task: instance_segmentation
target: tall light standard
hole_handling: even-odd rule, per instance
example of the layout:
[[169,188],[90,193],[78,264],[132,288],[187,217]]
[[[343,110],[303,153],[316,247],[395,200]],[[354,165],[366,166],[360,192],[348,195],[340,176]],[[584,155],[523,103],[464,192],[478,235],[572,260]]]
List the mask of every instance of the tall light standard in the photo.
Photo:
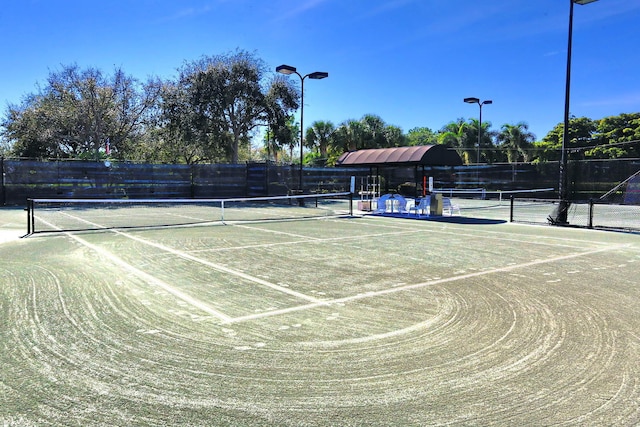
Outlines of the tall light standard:
[[327,72],[315,72],[304,75],[304,76],[297,72],[296,68],[288,65],[281,65],[276,68],[276,72],[288,75],[293,74],[298,75],[301,81],[301,98],[300,121],[300,156],[299,179],[299,190],[303,191],[303,151],[304,129],[303,123],[304,109],[304,82],[305,78],[316,79],[323,79],[329,76]]
[[[464,98],[464,102],[467,103],[474,104],[474,103],[479,105],[479,123],[478,136],[477,159],[477,164],[480,165],[480,149],[482,129],[482,105],[492,104],[492,100],[485,100],[481,102],[479,98],[473,97]],[[478,185],[480,184],[479,175],[479,168],[477,171],[477,177]]]
[[571,69],[572,47],[573,18],[574,4],[585,5],[598,0],[569,0],[570,4],[568,34],[567,62],[566,73],[563,133],[559,174],[559,204],[557,213],[555,218],[551,218],[552,222],[556,224],[568,224],[568,211],[570,204],[568,200],[568,175],[567,171],[568,163],[568,157],[567,148],[569,140],[570,110],[570,89]]

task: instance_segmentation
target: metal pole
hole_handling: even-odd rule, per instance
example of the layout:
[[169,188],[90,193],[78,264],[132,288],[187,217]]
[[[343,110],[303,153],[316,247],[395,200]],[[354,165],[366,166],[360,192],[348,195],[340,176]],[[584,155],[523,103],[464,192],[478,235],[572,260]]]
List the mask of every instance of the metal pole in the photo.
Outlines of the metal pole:
[[300,76],[301,80],[301,103],[300,132],[300,155],[299,178],[299,188],[300,192],[303,192],[303,151],[304,129],[303,123],[304,111],[304,80],[306,76],[302,76],[296,72]]
[[480,146],[481,142],[482,124],[482,107],[483,103],[479,102],[479,104],[478,102],[480,114],[479,112],[479,124],[478,137],[477,158],[477,179],[478,187],[480,187],[479,171],[480,157]]
[[568,163],[568,155],[567,151],[569,134],[570,108],[570,87],[571,69],[572,47],[572,32],[573,22],[574,0],[569,0],[570,4],[569,21],[568,38],[567,59],[565,93],[564,120],[563,135],[559,175],[559,201],[558,213],[555,222],[559,224],[567,224],[568,209],[569,207],[567,187],[568,183],[568,175],[567,171]]

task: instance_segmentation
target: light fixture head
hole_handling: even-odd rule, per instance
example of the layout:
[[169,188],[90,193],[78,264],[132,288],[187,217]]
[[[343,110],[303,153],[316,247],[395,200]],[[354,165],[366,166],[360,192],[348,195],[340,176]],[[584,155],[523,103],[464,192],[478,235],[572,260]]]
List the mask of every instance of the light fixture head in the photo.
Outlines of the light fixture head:
[[571,0],[575,3],[581,5],[585,5],[599,0]]
[[478,103],[479,105],[480,101],[479,98],[471,97],[467,97],[469,98],[464,98],[464,102],[467,103]]
[[486,100],[482,102],[483,105],[487,104],[491,104],[494,102],[491,100]]
[[314,72],[312,73],[311,73],[307,76],[311,79],[323,79],[328,77],[328,73],[326,72]]
[[288,75],[296,73],[296,68],[288,65],[284,65],[284,64],[277,67],[276,68],[276,72]]

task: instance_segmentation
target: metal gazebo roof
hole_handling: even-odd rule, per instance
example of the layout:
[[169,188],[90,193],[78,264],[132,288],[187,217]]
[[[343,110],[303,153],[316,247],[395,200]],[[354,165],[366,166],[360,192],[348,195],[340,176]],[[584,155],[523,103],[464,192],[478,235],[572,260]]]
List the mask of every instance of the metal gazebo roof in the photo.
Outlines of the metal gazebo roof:
[[462,160],[456,151],[448,149],[445,145],[426,145],[424,146],[399,147],[376,149],[366,149],[348,152],[341,155],[335,164],[338,166],[385,166],[389,167],[396,166],[459,166],[463,164]]

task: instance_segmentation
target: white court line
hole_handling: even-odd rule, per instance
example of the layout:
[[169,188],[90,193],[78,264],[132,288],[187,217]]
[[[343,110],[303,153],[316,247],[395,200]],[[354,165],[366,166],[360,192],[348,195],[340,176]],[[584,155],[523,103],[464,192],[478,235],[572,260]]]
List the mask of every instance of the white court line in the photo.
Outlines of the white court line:
[[370,238],[390,236],[396,236],[406,234],[414,234],[416,230],[410,230],[379,233],[359,235],[324,238],[319,238],[279,231],[270,230],[258,227],[253,227],[242,225],[233,224],[232,226],[269,233],[280,234],[292,237],[302,238],[303,240],[258,244],[220,248],[204,249],[190,251],[191,253],[208,252],[215,252],[241,250],[279,246],[296,245],[308,243],[312,243],[335,242],[347,240],[358,240]]
[[[192,306],[219,319],[224,322],[230,322],[232,318],[228,316],[200,301],[173,287],[161,280],[135,267],[116,256],[110,252],[79,237],[68,232],[64,232],[64,234],[97,253],[103,258],[109,260],[113,263],[119,266],[125,270],[148,283],[159,287]],[[60,230],[59,228],[42,219],[39,220],[54,228]]]
[[494,269],[466,274],[442,279],[385,289],[378,291],[372,291],[361,294],[330,300],[324,300],[322,304],[309,304],[238,317],[229,320],[224,323],[238,323],[261,318],[270,317],[315,308],[322,305],[332,305],[390,294],[415,289],[487,275],[497,273],[503,272],[566,260],[629,247],[629,244],[624,244],[595,249],[590,251],[556,257],[547,259],[537,260],[515,265],[511,265]]
[[[116,234],[172,254],[184,259],[204,265],[218,271],[223,272],[278,291],[293,296],[297,298],[316,303],[322,303],[323,300],[318,299],[290,289],[229,268],[194,256],[158,243],[149,241],[117,230],[110,229],[109,231]],[[65,213],[64,214],[77,220],[94,226],[101,227],[100,225],[87,220]]]
[[[586,243],[591,243],[584,240],[571,238],[552,236],[541,236],[535,235],[529,236],[525,236],[521,239],[503,236],[513,236],[513,233],[491,230],[490,231],[484,230],[482,234],[476,234],[467,232],[468,229],[460,226],[456,227],[456,224],[447,224],[446,229],[430,228],[413,229],[414,233],[422,231],[447,235],[451,235],[457,237],[465,237],[513,242],[521,244],[531,244],[543,246],[574,248],[583,248]],[[407,230],[407,227],[398,225],[383,224],[379,218],[373,218],[374,224],[364,224],[371,227],[380,227],[401,230]],[[542,227],[539,225],[531,224],[511,223],[510,225],[521,227]],[[445,224],[443,223],[431,222],[431,224]],[[599,232],[599,230],[590,230],[590,232]],[[540,240],[532,240],[527,237],[535,238]],[[428,224],[424,223],[420,225],[426,226]],[[555,240],[556,242],[551,242],[548,240]],[[463,229],[465,233],[460,233]],[[563,244],[558,242],[568,242]]]

